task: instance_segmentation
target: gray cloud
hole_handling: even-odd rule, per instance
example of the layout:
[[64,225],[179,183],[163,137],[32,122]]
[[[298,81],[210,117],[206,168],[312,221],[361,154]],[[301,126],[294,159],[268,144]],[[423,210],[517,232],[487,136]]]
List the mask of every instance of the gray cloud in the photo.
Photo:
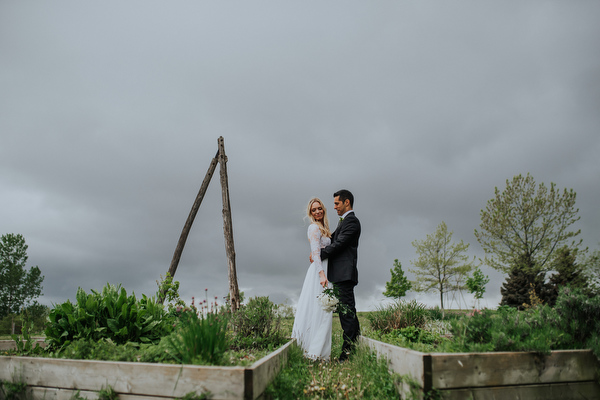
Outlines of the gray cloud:
[[[304,3],[239,2],[219,3],[105,2],[101,5],[66,1],[57,4],[5,2],[0,5],[0,114],[0,186],[0,221],[3,233],[23,233],[29,245],[30,265],[39,265],[45,277],[43,302],[47,304],[73,298],[78,287],[100,289],[106,282],[120,283],[137,294],[154,294],[157,280],[167,270],[182,228],[217,145],[217,137],[225,136],[239,283],[248,296],[269,295],[273,300],[295,302],[308,264],[304,205],[312,195],[322,197],[333,216],[331,194],[343,186],[355,192],[357,213],[363,225],[360,253],[359,309],[371,309],[384,299],[381,292],[396,257],[407,271],[416,255],[411,243],[430,234],[443,219],[456,238],[471,244],[470,255],[483,256],[473,234],[487,201],[515,175],[530,172],[538,181],[576,190],[584,244],[595,249],[600,241],[598,203],[599,150],[600,56],[597,52],[599,5],[587,2],[503,3]],[[227,272],[217,171],[192,229],[176,276],[184,298],[227,294]],[[485,296],[489,307],[498,304],[503,276],[486,268],[493,279]],[[437,297],[420,295],[419,299],[435,305]]]

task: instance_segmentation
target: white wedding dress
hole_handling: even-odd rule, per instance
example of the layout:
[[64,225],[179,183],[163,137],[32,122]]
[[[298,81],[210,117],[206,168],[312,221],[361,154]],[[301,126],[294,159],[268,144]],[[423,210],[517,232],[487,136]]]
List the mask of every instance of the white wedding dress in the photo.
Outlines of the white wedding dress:
[[330,238],[322,236],[317,224],[311,224],[308,229],[308,234],[313,262],[308,269],[297,306],[292,332],[292,336],[302,348],[306,357],[313,360],[329,360],[331,351],[332,319],[333,313],[324,311],[317,297],[324,290],[320,284],[319,271],[327,272],[327,260],[320,260],[320,249],[330,244]]

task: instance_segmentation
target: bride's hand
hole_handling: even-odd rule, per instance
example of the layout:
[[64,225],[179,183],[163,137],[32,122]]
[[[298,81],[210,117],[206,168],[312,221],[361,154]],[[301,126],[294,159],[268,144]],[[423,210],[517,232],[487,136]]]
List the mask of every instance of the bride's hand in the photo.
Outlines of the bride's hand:
[[323,271],[321,271],[319,272],[320,280],[320,285],[324,288],[326,288],[328,283],[328,281]]

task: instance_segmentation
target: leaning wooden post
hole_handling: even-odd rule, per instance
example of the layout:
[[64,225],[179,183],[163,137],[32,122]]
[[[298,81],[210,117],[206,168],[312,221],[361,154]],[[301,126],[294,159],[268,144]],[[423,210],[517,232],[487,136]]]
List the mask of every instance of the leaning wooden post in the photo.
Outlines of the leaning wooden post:
[[[169,268],[168,273],[171,277],[174,277],[176,271],[189,233],[192,225],[201,203],[207,190],[208,186],[216,168],[218,162],[219,150],[211,162],[192,207],[182,231],[176,248]],[[161,304],[164,302],[165,293],[161,289],[158,300]]]
[[239,292],[235,261],[235,253],[233,237],[233,233],[229,195],[227,171],[226,166],[227,158],[225,154],[223,137],[219,137],[218,142],[219,151],[218,152],[218,157],[220,165],[220,176],[222,192],[223,215],[225,242],[229,271],[229,294],[231,309],[232,312],[238,311],[239,305]]

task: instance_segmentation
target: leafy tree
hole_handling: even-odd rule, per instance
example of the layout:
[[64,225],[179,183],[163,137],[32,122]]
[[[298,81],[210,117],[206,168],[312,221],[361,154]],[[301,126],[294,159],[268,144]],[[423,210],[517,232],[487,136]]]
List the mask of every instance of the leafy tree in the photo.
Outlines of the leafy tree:
[[27,272],[25,268],[28,257],[26,252],[28,247],[23,236],[19,234],[5,234],[0,239],[0,319],[10,314],[18,314],[23,307],[26,307],[41,294],[42,288],[43,277],[40,270],[37,266],[31,267]]
[[391,274],[391,280],[386,283],[386,290],[383,292],[384,296],[399,299],[405,296],[407,291],[411,290],[412,284],[404,274],[401,264],[398,259],[394,259],[394,268],[390,270]]
[[[485,262],[496,269],[506,273],[519,264],[521,257],[530,258],[536,268],[545,269],[554,262],[557,248],[567,244],[568,240],[580,234],[580,230],[570,232],[569,227],[579,220],[578,211],[575,207],[576,193],[571,189],[560,192],[552,182],[549,189],[542,183],[537,186],[533,178],[528,173],[526,177],[517,174],[510,183],[507,179],[507,188],[501,192],[496,186],[494,199],[489,200],[485,210],[481,210],[481,231],[475,230],[475,235],[486,254]],[[573,241],[568,248],[576,248],[581,242],[576,243]]]
[[582,267],[584,275],[588,281],[588,290],[593,294],[600,296],[600,250],[595,250],[590,253],[587,257],[583,258],[580,263]]
[[471,271],[473,267],[472,262],[468,262],[468,256],[464,253],[468,250],[469,244],[465,244],[462,240],[458,243],[452,243],[452,238],[453,232],[448,232],[446,224],[442,221],[433,235],[427,235],[426,240],[415,241],[411,244],[416,248],[416,251],[419,256],[417,260],[411,262],[415,268],[408,270],[416,275],[416,279],[414,287],[416,291],[431,292],[429,291],[439,292],[441,309],[444,310],[444,294],[457,288],[453,283],[458,276],[462,276]]
[[477,304],[482,298],[485,292],[485,287],[488,282],[489,284],[489,277],[483,273],[479,267],[476,267],[474,271],[472,276],[467,278],[466,285],[470,293],[474,295]]

